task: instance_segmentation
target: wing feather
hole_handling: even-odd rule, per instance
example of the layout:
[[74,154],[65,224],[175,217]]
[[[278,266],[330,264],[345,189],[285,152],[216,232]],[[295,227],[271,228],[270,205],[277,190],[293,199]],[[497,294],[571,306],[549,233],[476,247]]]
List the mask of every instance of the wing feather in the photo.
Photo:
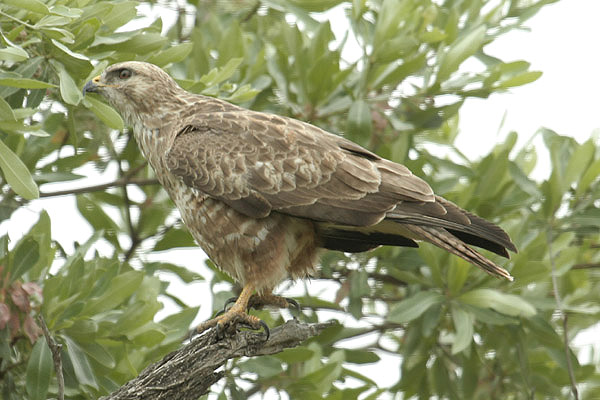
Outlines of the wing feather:
[[405,166],[383,159],[354,143],[308,124],[287,118],[237,108],[220,112],[190,114],[166,154],[165,163],[170,172],[184,181],[187,185],[224,202],[239,212],[254,218],[267,217],[272,211],[314,220],[317,237],[322,247],[347,251],[363,251],[382,245],[416,246],[416,241],[425,240],[445,249],[477,265],[493,275],[511,277],[507,272],[468,247],[470,243],[508,258],[508,250],[516,251],[514,244],[501,228],[460,208],[447,200],[435,195],[428,184],[411,173]]
[[239,109],[235,111],[195,115],[185,122],[167,153],[165,162],[170,172],[182,179],[187,185],[225,202],[240,212],[252,217],[263,217],[274,211],[291,214],[295,216],[356,226],[372,225],[385,218],[387,212],[395,208],[400,200],[423,202],[434,202],[433,192],[425,182],[411,173],[406,167],[390,162],[347,140],[302,122],[273,115]]

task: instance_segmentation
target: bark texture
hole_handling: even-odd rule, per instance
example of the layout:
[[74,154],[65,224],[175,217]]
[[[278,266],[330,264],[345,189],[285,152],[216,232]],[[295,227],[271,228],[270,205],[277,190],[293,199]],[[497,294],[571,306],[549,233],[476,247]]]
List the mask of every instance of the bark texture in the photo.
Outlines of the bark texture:
[[197,400],[199,396],[207,393],[212,385],[224,376],[224,371],[219,369],[231,358],[245,356],[249,357],[273,354],[280,352],[287,348],[296,347],[304,341],[315,336],[335,323],[304,324],[296,320],[292,320],[271,330],[271,335],[266,342],[264,332],[240,331],[219,339],[214,329],[194,338],[180,349],[169,354],[161,360],[147,367],[136,377],[108,396],[100,398],[104,400],[164,399]]

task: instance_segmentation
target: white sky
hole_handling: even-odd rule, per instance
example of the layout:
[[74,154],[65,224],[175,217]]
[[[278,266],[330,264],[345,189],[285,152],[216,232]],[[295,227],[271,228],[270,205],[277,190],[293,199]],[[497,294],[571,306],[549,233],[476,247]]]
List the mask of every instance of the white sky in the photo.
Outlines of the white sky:
[[[533,32],[512,32],[487,47],[487,52],[506,61],[523,60],[531,62],[533,70],[543,70],[543,76],[536,82],[484,100],[468,100],[461,110],[460,134],[456,144],[470,159],[485,154],[512,129],[521,135],[520,143],[524,143],[541,125],[550,128],[561,134],[574,137],[581,142],[589,138],[592,132],[600,127],[598,94],[600,87],[600,52],[596,43],[600,36],[600,25],[596,22],[600,14],[600,0],[564,0],[556,4],[547,6],[527,24]],[[73,196],[34,201],[13,214],[11,220],[0,224],[0,234],[8,233],[13,240],[18,240],[38,218],[39,211],[46,208],[52,221],[52,234],[69,252],[74,241],[84,241],[93,231],[77,212]],[[169,290],[179,295],[192,306],[202,305],[197,322],[210,318],[211,309],[208,283],[202,282],[186,285],[174,280]],[[149,259],[176,263],[197,271],[209,279],[210,275],[202,264],[203,254],[198,248],[150,255]],[[354,369],[374,379],[383,387],[396,381],[398,373],[397,359],[384,355],[376,368],[369,366]],[[331,287],[311,283],[311,292],[332,301],[335,292]],[[578,338],[577,343],[587,348],[593,343],[598,343],[599,331]],[[41,190],[48,191],[72,188],[74,183],[57,185],[44,185]],[[80,186],[110,181],[110,177],[94,177],[87,178]],[[495,135],[506,112],[506,119],[499,136]],[[296,287],[289,295],[301,293],[301,287]],[[168,306],[160,315],[168,314],[172,308]]]
[[[520,143],[524,143],[541,126],[555,130],[558,134],[575,137],[580,143],[587,140],[595,129],[600,128],[598,92],[600,88],[600,54],[597,43],[600,36],[600,25],[597,20],[600,13],[600,0],[564,0],[545,7],[527,23],[532,32],[511,32],[486,47],[487,52],[506,61],[523,60],[531,62],[531,69],[543,71],[542,77],[535,82],[525,86],[511,89],[509,93],[482,100],[476,99],[470,100],[461,108],[460,134],[456,145],[470,157],[485,153],[513,129],[521,136]],[[500,139],[493,137],[501,123],[505,111],[507,115]]]

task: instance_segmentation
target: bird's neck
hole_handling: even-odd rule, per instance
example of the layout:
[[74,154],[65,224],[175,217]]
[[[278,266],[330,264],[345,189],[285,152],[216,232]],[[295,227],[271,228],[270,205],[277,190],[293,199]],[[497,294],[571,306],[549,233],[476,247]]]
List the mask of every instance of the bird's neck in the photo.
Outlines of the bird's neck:
[[180,109],[180,100],[162,99],[158,101],[151,101],[152,105],[146,104],[142,104],[146,101],[141,101],[133,107],[127,108],[121,111],[122,116],[127,124],[136,130],[141,129],[156,129],[161,127],[178,117],[178,109]]

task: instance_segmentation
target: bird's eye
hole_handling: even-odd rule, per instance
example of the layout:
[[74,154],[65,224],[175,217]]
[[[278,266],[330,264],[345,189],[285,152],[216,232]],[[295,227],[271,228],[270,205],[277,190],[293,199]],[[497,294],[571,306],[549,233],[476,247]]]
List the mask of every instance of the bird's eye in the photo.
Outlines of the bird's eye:
[[130,78],[132,74],[130,70],[128,69],[121,69],[119,73],[119,78],[123,80]]

